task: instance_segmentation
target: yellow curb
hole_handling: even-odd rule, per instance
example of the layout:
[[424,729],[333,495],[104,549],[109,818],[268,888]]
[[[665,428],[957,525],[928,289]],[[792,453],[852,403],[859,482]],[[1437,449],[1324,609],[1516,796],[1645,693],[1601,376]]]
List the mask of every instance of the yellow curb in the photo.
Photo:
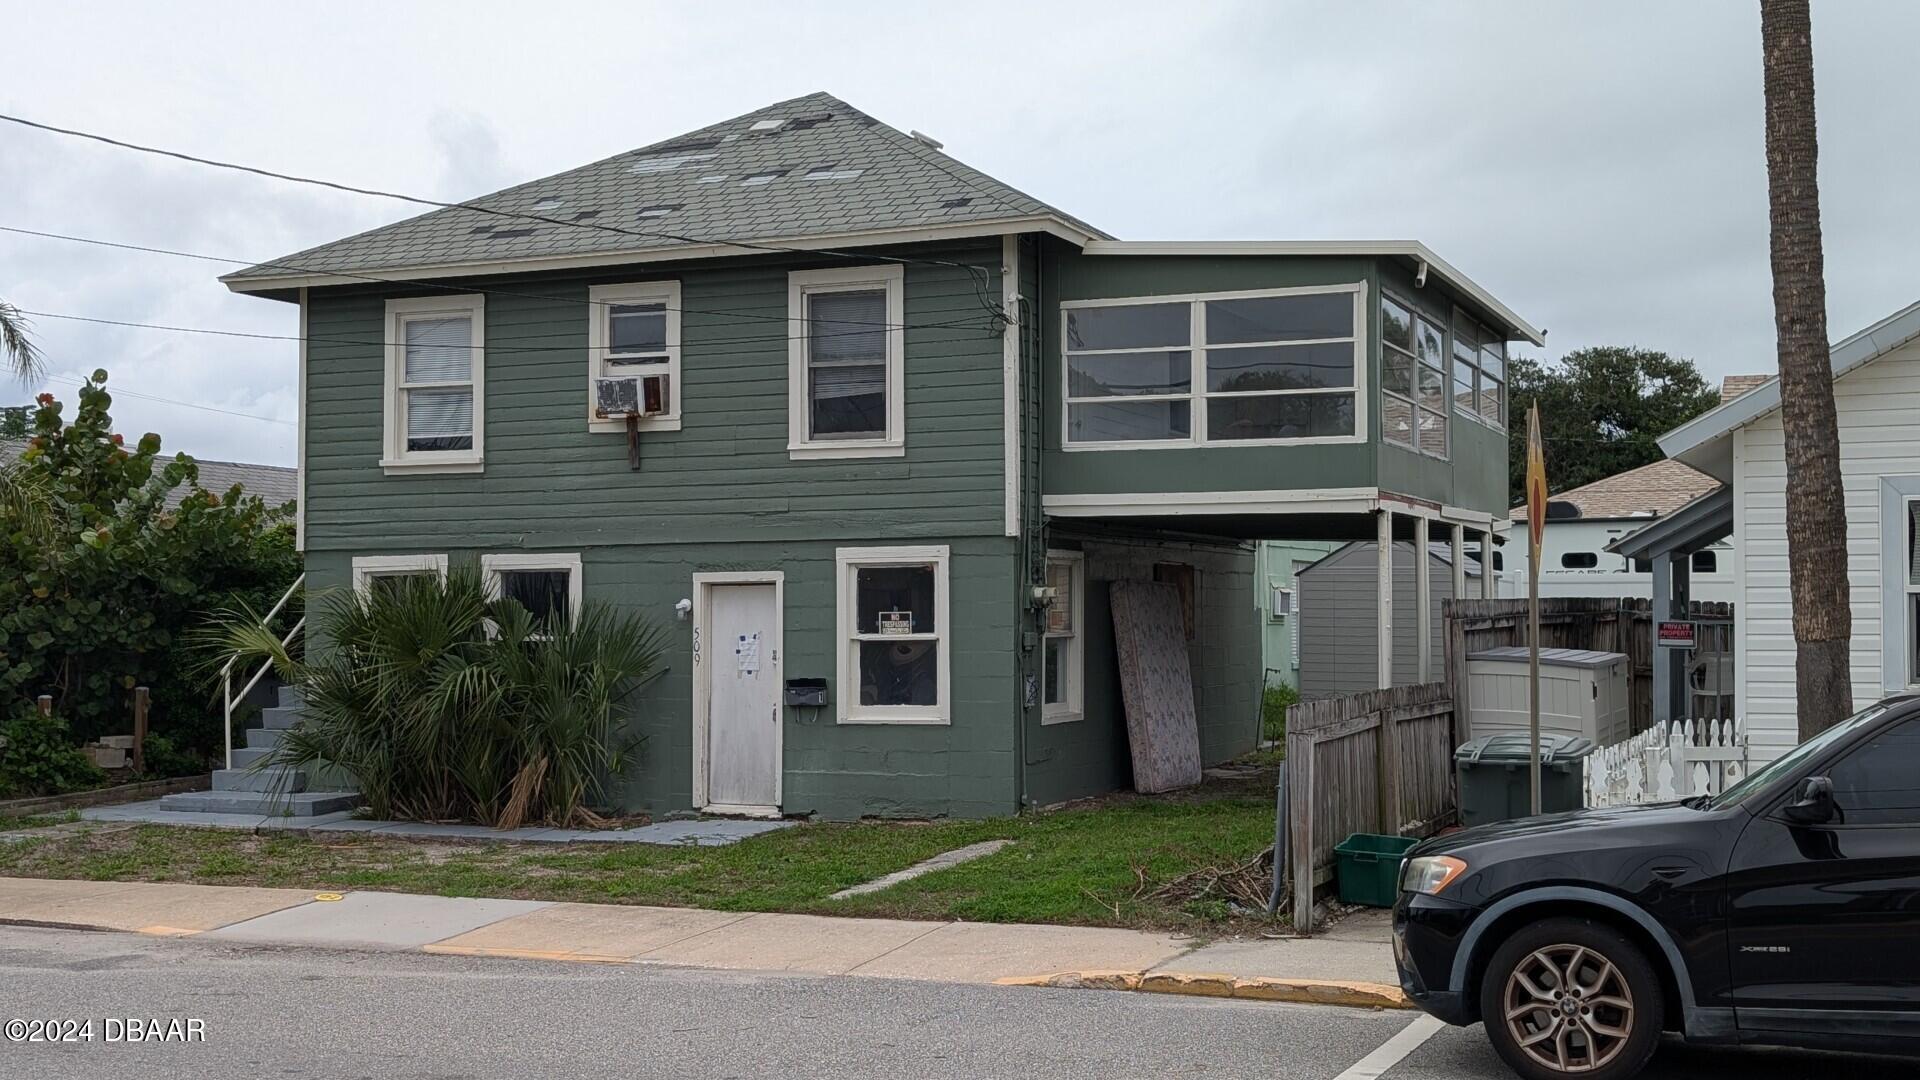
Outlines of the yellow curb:
[[997,985],[1133,991],[1235,999],[1368,1008],[1409,1009],[1416,1007],[1397,986],[1359,981],[1247,978],[1211,973],[1145,973],[1125,971],[1085,971],[1002,978],[995,981]]
[[631,962],[629,957],[575,952],[488,947],[457,946],[430,944],[422,947],[422,951],[434,954],[548,960],[593,963],[625,964]]

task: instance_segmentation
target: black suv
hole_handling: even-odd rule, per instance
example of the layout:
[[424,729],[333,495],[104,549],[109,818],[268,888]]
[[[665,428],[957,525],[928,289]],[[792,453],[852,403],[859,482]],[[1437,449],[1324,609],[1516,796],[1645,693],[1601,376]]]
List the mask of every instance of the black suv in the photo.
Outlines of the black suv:
[[1920,1055],[1920,694],[1889,698],[1795,748],[1717,796],[1657,805],[1590,810],[1476,827],[1426,841],[1408,853],[1394,915],[1395,957],[1402,986],[1420,1007],[1452,1025],[1482,1021],[1497,1052],[1521,1076],[1545,1080],[1577,1073],[1597,1080],[1631,1077],[1646,1063],[1665,1029],[1693,1042],[1767,1044]]

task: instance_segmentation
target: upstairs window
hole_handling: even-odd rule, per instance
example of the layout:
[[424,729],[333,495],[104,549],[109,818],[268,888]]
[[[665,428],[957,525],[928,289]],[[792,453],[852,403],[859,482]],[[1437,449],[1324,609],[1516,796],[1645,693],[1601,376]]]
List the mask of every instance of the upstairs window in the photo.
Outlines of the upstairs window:
[[634,413],[640,430],[679,430],[681,420],[680,284],[676,281],[594,286],[589,291],[589,380],[587,405],[589,431],[625,432],[627,413]]
[[1065,449],[1116,449],[1159,445],[1248,444],[1353,440],[1364,425],[1358,342],[1361,285],[1115,301],[1073,301],[1062,305]]
[[1388,294],[1381,298],[1382,375],[1382,438],[1436,457],[1449,456],[1449,418],[1445,327]]
[[389,471],[479,471],[484,427],[484,296],[465,295],[388,301],[386,307],[387,347],[383,466]]
[[1497,427],[1504,427],[1506,396],[1505,343],[1494,333],[1456,309],[1453,318],[1453,381],[1452,392],[1456,410]]
[[904,455],[904,267],[897,265],[797,272],[789,274],[789,449],[791,458],[874,457]]

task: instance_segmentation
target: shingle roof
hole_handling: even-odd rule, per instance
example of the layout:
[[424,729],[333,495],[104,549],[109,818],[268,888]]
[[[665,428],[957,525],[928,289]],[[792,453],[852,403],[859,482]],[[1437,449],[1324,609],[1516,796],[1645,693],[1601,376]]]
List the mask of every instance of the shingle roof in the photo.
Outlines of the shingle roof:
[[237,289],[251,281],[307,271],[346,273],[653,250],[718,242],[811,237],[1049,216],[1098,238],[1106,234],[973,168],[823,92],[777,104],[627,153],[471,200],[474,206],[555,219],[543,222],[448,207],[307,250],[223,277]]
[[1775,376],[1768,374],[1747,374],[1745,375],[1733,375],[1724,377],[1720,390],[1721,404],[1732,400],[1760,387]]
[[[1550,497],[1550,502],[1570,504],[1576,508],[1580,519],[1614,519],[1658,516],[1670,513],[1721,486],[1717,480],[1678,461],[1660,460]],[[1516,521],[1526,520],[1526,506],[1511,511],[1510,518]]]
[[[195,458],[199,471],[199,487],[223,496],[235,483],[241,485],[245,494],[259,496],[272,508],[298,499],[297,469],[260,464],[205,460]],[[0,439],[0,457],[9,462],[16,461],[27,445],[26,440]],[[181,485],[171,490],[166,501],[167,508],[175,508],[192,489],[189,485]]]

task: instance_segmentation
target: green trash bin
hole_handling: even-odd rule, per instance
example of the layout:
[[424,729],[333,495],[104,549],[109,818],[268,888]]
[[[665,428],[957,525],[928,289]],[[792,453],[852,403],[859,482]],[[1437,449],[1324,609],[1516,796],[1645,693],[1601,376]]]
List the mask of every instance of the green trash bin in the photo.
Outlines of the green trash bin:
[[1342,903],[1378,907],[1393,907],[1397,896],[1400,871],[1405,853],[1417,843],[1417,839],[1377,834],[1354,833],[1335,847],[1337,891]]
[[[1532,744],[1527,732],[1504,732],[1471,739],[1456,750],[1455,758],[1462,823],[1469,826],[1530,816],[1531,798],[1528,763]],[[1583,805],[1584,759],[1596,749],[1593,741],[1579,736],[1543,732],[1540,736],[1542,813],[1576,810]]]

